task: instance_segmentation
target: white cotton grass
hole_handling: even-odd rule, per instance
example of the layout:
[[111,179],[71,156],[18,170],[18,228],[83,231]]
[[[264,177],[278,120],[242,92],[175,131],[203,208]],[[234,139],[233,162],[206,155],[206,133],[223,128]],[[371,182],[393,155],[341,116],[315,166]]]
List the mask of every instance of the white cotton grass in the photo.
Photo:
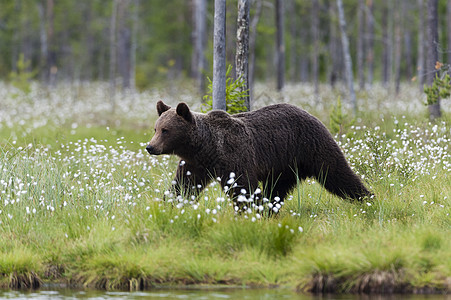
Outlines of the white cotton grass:
[[[118,136],[114,129],[96,116],[108,113],[110,108],[104,97],[105,86],[92,84],[87,85],[90,91],[90,99],[74,99],[69,87],[63,87],[47,96],[41,94],[35,85],[29,98],[10,99],[11,87],[1,84],[2,109],[0,113],[0,128],[11,130],[11,137],[0,156],[0,200],[1,204],[0,217],[2,224],[9,222],[25,222],[45,217],[51,218],[60,213],[72,214],[77,209],[114,223],[114,228],[119,229],[118,219],[132,218],[134,209],[141,207],[151,219],[167,215],[172,220],[168,226],[182,222],[181,215],[218,222],[225,216],[237,218],[248,215],[251,222],[263,222],[267,216],[276,213],[317,220],[325,215],[344,214],[339,208],[325,209],[324,198],[333,199],[315,180],[309,179],[294,190],[293,194],[284,200],[264,192],[267,187],[261,186],[253,191],[246,187],[239,187],[236,204],[230,198],[229,191],[237,187],[237,173],[229,172],[224,191],[220,185],[221,178],[212,181],[200,196],[184,195],[178,197],[171,188],[177,164],[186,168],[186,162],[171,156],[149,156],[144,149],[146,143]],[[451,136],[450,125],[443,121],[438,121],[434,124],[414,125],[402,117],[392,118],[382,115],[379,123],[391,123],[392,129],[385,131],[383,126],[354,125],[348,129],[348,134],[335,137],[353,168],[367,183],[384,187],[379,190],[402,197],[421,180],[438,180],[440,176],[451,174],[451,158],[450,154]],[[91,125],[95,122],[105,127],[105,139],[84,138],[74,141],[59,140],[58,147],[51,148],[34,143],[18,142],[21,138],[48,126],[66,126],[75,132]],[[139,124],[148,124],[149,111],[154,110],[147,99],[157,95],[145,93],[133,95],[127,94],[117,102],[117,114],[124,118],[118,121],[131,120]],[[399,101],[386,101],[377,105],[369,100],[361,105],[370,111],[394,111],[402,109],[407,113],[417,113],[425,107],[411,100],[416,96],[411,91],[405,91],[408,97]],[[418,201],[425,210],[433,206],[448,211],[449,196],[440,192],[422,191],[404,201]],[[306,99],[299,104],[321,112],[321,103],[318,108],[309,95],[311,90],[288,85],[284,92],[284,101],[291,102],[299,98]],[[378,212],[380,199],[364,202],[365,209],[356,208],[353,214],[362,217]],[[271,104],[274,98],[262,97],[255,107]],[[181,95],[181,100],[192,101],[187,95]],[[132,146],[138,143],[142,149],[131,150]],[[192,171],[186,170],[186,176],[192,176]],[[450,110],[445,102],[444,111]],[[373,93],[383,93],[375,88]]]

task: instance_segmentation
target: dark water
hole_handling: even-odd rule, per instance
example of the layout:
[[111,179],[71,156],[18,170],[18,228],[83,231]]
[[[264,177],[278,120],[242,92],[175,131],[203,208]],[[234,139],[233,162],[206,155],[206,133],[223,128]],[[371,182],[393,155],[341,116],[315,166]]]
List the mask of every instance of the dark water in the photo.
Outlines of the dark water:
[[66,300],[73,299],[159,299],[163,300],[168,299],[203,299],[208,300],[212,299],[216,300],[227,299],[242,299],[255,300],[259,299],[292,300],[290,299],[305,300],[337,299],[344,300],[393,300],[397,299],[404,300],[418,300],[422,299],[435,300],[443,299],[447,300],[451,300],[451,295],[389,295],[385,296],[375,295],[319,295],[299,294],[287,289],[276,289],[272,290],[264,289],[246,289],[229,288],[225,289],[162,289],[140,292],[114,292],[90,290],[56,289],[48,290],[42,289],[34,291],[0,290],[0,299],[62,299]]

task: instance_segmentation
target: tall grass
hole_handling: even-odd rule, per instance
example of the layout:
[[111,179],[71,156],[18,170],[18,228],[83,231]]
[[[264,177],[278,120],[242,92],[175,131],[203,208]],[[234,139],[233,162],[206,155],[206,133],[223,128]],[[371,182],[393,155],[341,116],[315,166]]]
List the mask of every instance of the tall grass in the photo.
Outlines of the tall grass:
[[[428,291],[450,291],[451,265],[451,186],[450,125],[447,112],[441,121],[429,124],[415,105],[407,104],[405,110],[390,108],[378,91],[368,96],[369,112],[340,138],[341,147],[355,171],[362,176],[375,195],[374,199],[360,203],[345,201],[326,192],[317,181],[309,180],[299,184],[275,217],[268,218],[258,210],[237,214],[217,182],[213,181],[196,200],[166,195],[166,201],[161,200],[172,181],[177,162],[175,157],[149,157],[143,149],[149,137],[144,134],[153,124],[156,117],[146,95],[131,96],[119,104],[118,123],[102,120],[101,93],[92,87],[92,120],[87,116],[79,102],[85,103],[89,99],[77,98],[72,107],[74,114],[70,116],[63,100],[56,99],[61,91],[50,92],[49,99],[35,87],[36,98],[16,101],[19,108],[50,102],[49,111],[40,118],[29,108],[21,119],[6,94],[5,115],[10,109],[10,117],[2,118],[3,138],[0,143],[0,286],[35,287],[45,282],[56,282],[107,289],[141,289],[162,285],[185,284],[228,284],[265,286],[284,285],[310,291],[373,292]],[[296,102],[292,95],[309,92],[309,87],[302,87],[294,93],[289,86],[284,94],[269,95],[275,99],[279,97],[322,114],[309,100]],[[404,103],[418,101],[406,90]],[[327,93],[323,97],[325,105],[334,99]],[[132,136],[130,124],[140,124]],[[261,96],[259,106],[269,100]],[[96,126],[85,126],[96,121]],[[407,110],[411,115],[402,117]]]

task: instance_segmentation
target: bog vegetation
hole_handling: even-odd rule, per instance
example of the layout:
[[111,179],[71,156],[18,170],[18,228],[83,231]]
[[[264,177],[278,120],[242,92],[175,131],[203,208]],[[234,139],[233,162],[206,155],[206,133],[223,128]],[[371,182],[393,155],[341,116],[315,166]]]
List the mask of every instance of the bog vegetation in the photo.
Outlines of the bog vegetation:
[[138,289],[177,284],[225,284],[263,286],[288,286],[299,290],[352,292],[451,291],[451,271],[451,134],[449,101],[443,101],[444,117],[432,123],[428,121],[424,97],[412,86],[404,85],[395,101],[384,88],[375,86],[370,92],[360,92],[358,98],[362,109],[353,121],[345,117],[350,105],[344,100],[338,102],[340,91],[321,86],[321,103],[316,103],[311,85],[287,86],[283,93],[275,93],[263,86],[256,86],[254,107],[259,107],[276,102],[288,102],[301,106],[334,128],[336,138],[353,168],[365,181],[375,194],[374,200],[361,203],[347,202],[328,193],[315,181],[309,180],[298,185],[275,217],[267,218],[264,211],[251,210],[237,215],[230,200],[214,180],[197,200],[166,195],[166,201],[162,201],[174,175],[177,159],[169,156],[159,158],[146,155],[145,146],[150,139],[156,117],[155,102],[160,98],[172,105],[184,100],[199,112],[202,106],[189,89],[175,88],[117,95],[116,109],[112,115],[105,86],[101,84],[63,85],[50,89],[32,83],[27,93],[11,85],[0,83],[0,251],[0,287],[38,287],[46,282],[61,282],[71,285],[111,289]]

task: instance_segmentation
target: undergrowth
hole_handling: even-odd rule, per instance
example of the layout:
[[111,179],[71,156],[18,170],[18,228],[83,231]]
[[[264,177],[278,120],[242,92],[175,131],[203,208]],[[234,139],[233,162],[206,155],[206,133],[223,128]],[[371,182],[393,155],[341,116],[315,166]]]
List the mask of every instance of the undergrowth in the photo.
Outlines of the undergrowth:
[[[133,137],[112,135],[111,129],[93,129],[94,133],[104,138],[92,138],[88,127],[71,126],[73,136],[86,135],[76,140],[59,138],[57,143],[40,143],[38,132],[43,132],[49,124],[29,132],[27,136],[35,135],[33,141],[12,136],[0,142],[0,286],[36,288],[46,282],[60,282],[75,286],[135,290],[175,284],[225,284],[259,286],[288,286],[302,290],[322,292],[356,292],[449,291],[451,274],[451,216],[451,189],[450,124],[445,120],[430,124],[417,117],[385,116],[354,123],[338,140],[352,167],[362,178],[375,195],[373,199],[360,203],[343,200],[328,193],[315,180],[307,180],[296,187],[276,216],[270,218],[258,211],[236,214],[232,203],[214,180],[197,199],[169,197],[162,200],[174,174],[177,162],[175,157],[152,157],[145,153],[146,135],[139,141]],[[17,126],[1,125],[18,134]]]

